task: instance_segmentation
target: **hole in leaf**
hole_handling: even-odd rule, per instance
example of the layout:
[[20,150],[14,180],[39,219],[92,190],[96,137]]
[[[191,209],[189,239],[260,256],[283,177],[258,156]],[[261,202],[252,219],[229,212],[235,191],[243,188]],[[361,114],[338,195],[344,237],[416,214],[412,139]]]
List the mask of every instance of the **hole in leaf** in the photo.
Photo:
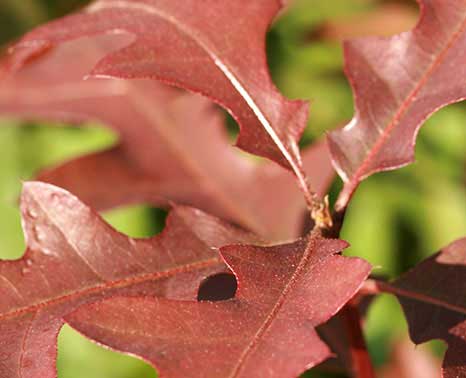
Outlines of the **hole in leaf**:
[[225,117],[225,127],[227,131],[229,137],[232,144],[237,140],[240,130],[239,126],[235,119],[226,111],[225,111],[221,108],[220,108],[222,111]]
[[104,377],[121,378],[155,378],[157,375],[152,367],[142,360],[106,349],[92,342],[81,335],[70,327],[65,325],[60,332],[58,340],[58,357],[57,362],[58,378],[100,378]]
[[202,282],[199,288],[198,295],[198,301],[220,301],[230,299],[234,297],[236,293],[237,287],[237,283],[236,279],[234,275],[229,273],[221,273],[214,275],[207,278]]
[[236,120],[225,110],[219,106],[216,105],[217,107],[222,113],[224,117],[224,127],[231,145],[232,150],[237,154],[254,163],[261,164],[267,161],[267,159],[257,155],[252,154],[243,150],[239,148],[233,148],[239,136],[240,132],[240,128]]
[[348,376],[347,374],[339,373],[335,373],[323,371],[319,370],[319,367],[317,367],[312,370],[310,370],[306,372],[302,375],[299,377],[304,378],[347,378]]

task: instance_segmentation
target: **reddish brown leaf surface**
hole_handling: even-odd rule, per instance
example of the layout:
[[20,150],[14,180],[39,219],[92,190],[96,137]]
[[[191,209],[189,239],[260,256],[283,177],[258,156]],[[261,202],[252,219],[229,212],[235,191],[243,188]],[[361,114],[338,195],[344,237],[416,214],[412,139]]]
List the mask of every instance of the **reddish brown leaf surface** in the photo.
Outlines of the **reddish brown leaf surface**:
[[315,234],[306,240],[274,247],[230,246],[221,248],[222,257],[237,277],[239,287],[236,298],[221,302],[184,302],[152,297],[117,297],[85,307],[67,317],[67,321],[80,332],[93,339],[117,350],[138,355],[155,365],[163,377],[294,377],[330,356],[331,352],[318,336],[314,328],[327,320],[352,297],[370,272],[370,265],[361,259],[343,257],[338,254],[347,244],[340,240],[324,239]]
[[28,248],[23,258],[16,261],[0,261],[0,378],[36,377],[47,378],[55,377],[56,339],[63,322],[63,316],[74,310],[80,305],[118,294],[135,295],[163,295],[170,298],[185,299],[196,299],[198,285],[206,276],[223,271],[226,267],[214,248],[231,243],[255,241],[251,235],[191,208],[179,207],[171,211],[165,232],[151,239],[135,240],[119,233],[106,224],[99,216],[73,196],[61,189],[42,183],[25,183],[21,205],[24,232]]
[[345,208],[352,194],[361,180],[376,172],[397,168],[412,162],[414,158],[415,137],[422,123],[434,112],[443,106],[466,99],[466,0],[422,0],[421,5],[421,20],[414,30],[389,38],[370,38],[355,40],[345,44],[346,71],[354,91],[356,112],[352,121],[344,128],[331,133],[329,139],[330,147],[335,165],[345,184],[337,204],[338,209]]
[[[305,206],[303,197],[290,174],[271,162],[257,164],[232,149],[223,126],[223,119],[207,100],[163,86],[151,81],[131,80],[82,79],[102,56],[128,42],[128,36],[108,36],[82,39],[59,46],[3,81],[0,87],[0,114],[25,118],[40,118],[71,122],[86,120],[98,120],[113,128],[120,135],[121,145],[112,149],[69,162],[60,167],[41,173],[40,179],[68,189],[91,206],[100,210],[135,202],[146,202],[163,207],[169,201],[191,205],[240,224],[272,240],[286,240],[300,236]],[[334,175],[326,145],[321,143],[304,151],[303,164],[315,190],[323,196]]]
[[237,144],[245,150],[274,160],[286,167],[291,167],[303,181],[297,143],[305,127],[308,114],[308,103],[301,101],[289,101],[280,94],[272,82],[267,67],[265,51],[265,32],[283,5],[277,0],[207,0],[200,2],[196,0],[98,0],[78,14],[50,23],[31,32],[20,41],[11,65],[15,67],[53,45],[81,37],[104,33],[127,32],[135,37],[132,43],[106,56],[93,70],[93,75],[126,78],[153,78],[204,94],[228,109],[242,127]]
[[442,339],[449,345],[443,364],[443,377],[448,378],[466,378],[466,237],[451,244],[438,253],[423,262],[394,282],[392,292],[397,295],[407,317],[411,339],[417,344],[434,339]]

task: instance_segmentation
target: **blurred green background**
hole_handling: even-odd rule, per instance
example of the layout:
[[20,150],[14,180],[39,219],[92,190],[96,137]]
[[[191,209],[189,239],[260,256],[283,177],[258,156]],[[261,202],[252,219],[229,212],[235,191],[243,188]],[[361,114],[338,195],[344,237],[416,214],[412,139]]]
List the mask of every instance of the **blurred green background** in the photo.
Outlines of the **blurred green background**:
[[[394,278],[441,247],[466,234],[466,104],[457,104],[440,111],[429,120],[420,133],[416,149],[417,163],[397,171],[374,175],[361,185],[349,209],[342,237],[352,244],[347,254],[362,256],[376,266],[375,273]],[[268,52],[271,69],[275,82],[288,97],[310,99],[312,103],[310,122],[303,143],[308,143],[330,129],[342,125],[351,118],[353,111],[351,91],[343,73],[341,38],[368,34],[387,35],[407,29],[414,24],[418,11],[415,1],[341,0],[295,0],[287,11],[273,26],[268,36]],[[72,157],[104,148],[115,141],[115,136],[97,125],[84,128],[68,128],[64,125],[21,123],[0,118],[0,258],[18,258],[24,249],[17,202],[22,180],[31,179],[38,170]],[[154,370],[141,361],[111,352],[93,344],[66,327],[59,336],[59,378],[155,378]],[[2,0],[0,7],[0,44],[5,45],[35,25],[64,14],[86,3],[80,0]],[[393,297],[382,296],[370,308],[366,326],[366,332],[371,354],[378,366],[387,360],[391,344],[407,330],[399,305]],[[117,228],[133,236],[148,236],[161,229],[163,214],[142,206],[110,211],[104,217]],[[338,179],[332,190],[333,197],[340,186]],[[312,372],[309,377],[320,377],[319,373]]]

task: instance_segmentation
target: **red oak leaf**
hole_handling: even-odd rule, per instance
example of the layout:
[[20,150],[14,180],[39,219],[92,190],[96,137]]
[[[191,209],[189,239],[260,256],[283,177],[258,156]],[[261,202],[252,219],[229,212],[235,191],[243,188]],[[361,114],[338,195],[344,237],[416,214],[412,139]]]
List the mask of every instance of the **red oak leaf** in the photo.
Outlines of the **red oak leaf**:
[[[190,205],[242,225],[271,240],[288,240],[301,235],[305,202],[291,175],[273,163],[257,164],[233,150],[223,127],[223,120],[208,101],[196,95],[189,94],[146,80],[140,80],[82,79],[101,57],[127,43],[128,35],[119,35],[82,39],[61,45],[23,68],[10,77],[4,79],[0,88],[0,115],[75,122],[86,120],[98,120],[113,128],[120,135],[120,146],[72,161],[42,173],[39,179],[67,189],[94,208],[101,210],[134,202],[146,202],[163,207],[169,201]],[[326,145],[321,143],[306,150],[303,155],[303,163],[316,191],[323,196],[334,175]]]
[[337,203],[337,209],[345,208],[353,192],[363,179],[376,172],[393,169],[409,164],[414,160],[414,148],[416,135],[423,122],[433,113],[442,107],[466,99],[466,0],[420,0],[421,10],[421,19],[414,30],[388,38],[379,37],[359,39],[345,43],[346,72],[354,90],[356,113],[352,121],[343,129],[332,132],[329,137],[329,143],[335,166],[345,183],[344,188]]
[[303,184],[304,180],[297,143],[305,127],[308,114],[308,103],[301,101],[289,101],[280,94],[272,82],[268,71],[265,50],[265,34],[269,25],[282,7],[280,0],[206,0],[201,2],[194,0],[99,0],[77,14],[52,22],[29,33],[21,40],[11,61],[11,67],[20,66],[24,61],[36,56],[53,45],[81,37],[104,33],[126,32],[134,36],[132,43],[106,56],[92,71],[92,75],[125,78],[153,78],[206,95],[229,110],[242,129],[237,144],[246,151],[269,158],[295,171]]
[[63,322],[63,316],[74,310],[80,305],[119,294],[144,295],[163,295],[167,297],[181,299],[195,299],[200,282],[207,276],[223,271],[226,267],[213,247],[239,242],[254,242],[253,236],[192,208],[177,207],[170,214],[166,229],[162,234],[151,239],[138,240],[132,239],[115,231],[90,209],[69,193],[48,184],[38,183],[26,183],[22,194],[21,207],[24,232],[28,248],[23,258],[16,261],[0,261],[0,378],[36,377],[47,378],[55,377],[56,339]]
[[454,242],[423,262],[394,282],[387,290],[395,293],[402,305],[408,321],[411,339],[417,344],[434,339],[442,339],[449,345],[443,364],[443,378],[466,378],[466,238]]
[[341,308],[356,292],[370,272],[370,265],[361,259],[343,257],[338,254],[347,244],[340,240],[325,239],[314,233],[308,239],[289,244],[271,247],[233,246],[221,247],[221,253],[225,261],[237,276],[239,288],[235,299],[219,302],[174,301],[165,298],[145,297],[117,297],[84,307],[65,318],[72,326],[88,337],[115,349],[142,357],[158,368],[162,377],[269,377],[294,377],[330,356],[331,352],[318,336],[314,328],[327,320]]

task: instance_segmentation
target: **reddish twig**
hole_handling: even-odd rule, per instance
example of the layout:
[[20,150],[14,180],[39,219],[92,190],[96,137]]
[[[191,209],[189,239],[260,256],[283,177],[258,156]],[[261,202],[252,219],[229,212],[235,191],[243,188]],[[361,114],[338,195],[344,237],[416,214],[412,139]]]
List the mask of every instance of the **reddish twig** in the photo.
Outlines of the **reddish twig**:
[[345,324],[350,344],[350,352],[352,363],[352,369],[355,377],[360,378],[375,378],[375,375],[370,356],[368,352],[361,324],[361,317],[358,309],[357,302],[352,300],[345,306],[341,313]]
[[[370,355],[369,354],[362,329],[361,318],[358,307],[359,299],[358,295],[348,302],[342,310],[341,314],[347,333],[350,346],[350,353],[353,373],[356,378],[375,378],[375,374]],[[339,211],[335,211],[333,215],[333,227],[324,231],[323,234],[328,237],[335,238],[339,237],[345,215],[346,208],[344,208]]]

